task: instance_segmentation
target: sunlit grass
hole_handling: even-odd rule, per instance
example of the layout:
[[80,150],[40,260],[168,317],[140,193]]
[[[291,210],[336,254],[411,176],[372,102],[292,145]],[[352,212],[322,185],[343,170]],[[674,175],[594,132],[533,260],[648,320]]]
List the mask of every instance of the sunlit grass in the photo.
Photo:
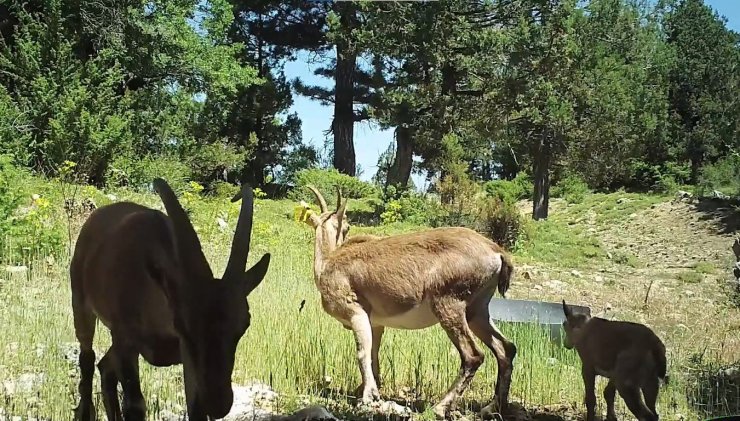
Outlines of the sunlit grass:
[[[312,274],[312,232],[308,227],[290,220],[292,202],[257,201],[250,265],[268,251],[274,256],[265,281],[249,298],[253,323],[239,344],[233,382],[244,384],[256,381],[268,384],[281,394],[280,411],[289,412],[309,399],[336,409],[348,403],[343,393],[351,393],[360,382],[352,334],[322,310]],[[70,419],[73,408],[77,403],[78,370],[74,352],[77,346],[72,325],[67,257],[35,256],[25,273],[0,272],[0,382],[17,384],[20,377],[43,374],[43,380],[32,384],[31,390],[8,393],[7,386],[0,387],[0,406],[7,414],[56,420]],[[435,404],[457,375],[461,363],[456,350],[439,326],[420,331],[386,330],[380,354],[383,384],[381,392],[385,397],[405,400],[426,418],[429,406]],[[511,391],[511,398],[528,408],[562,404],[582,408],[583,388],[577,354],[550,342],[546,332],[536,326],[500,324],[500,328],[518,347]],[[579,232],[574,237],[568,225],[555,219],[544,223],[517,258],[562,262],[564,267],[580,267],[603,258],[600,246]],[[192,217],[201,237],[206,254],[216,274],[222,273],[233,231],[219,229],[216,218],[221,217],[234,227],[239,204],[229,204],[224,200],[192,204]],[[142,384],[151,414],[164,410],[180,413],[184,406],[180,367],[155,368],[141,362]],[[688,389],[692,379],[684,377],[685,353],[670,348],[669,360],[673,368],[671,384],[661,392],[659,407],[662,419],[698,418],[686,396],[702,397]],[[486,356],[486,361],[464,396],[462,407],[471,409],[490,402],[496,377],[496,365],[494,356],[479,343]],[[99,323],[95,343],[96,356],[101,357],[110,343],[107,329]],[[415,229],[404,224],[377,229],[356,227],[352,233],[367,232],[387,234]],[[104,413],[99,394],[99,379],[96,372],[94,387],[98,414]],[[137,196],[136,200],[159,206],[149,195]],[[620,399],[618,408],[622,414],[628,414]],[[307,300],[300,312],[301,300]]]

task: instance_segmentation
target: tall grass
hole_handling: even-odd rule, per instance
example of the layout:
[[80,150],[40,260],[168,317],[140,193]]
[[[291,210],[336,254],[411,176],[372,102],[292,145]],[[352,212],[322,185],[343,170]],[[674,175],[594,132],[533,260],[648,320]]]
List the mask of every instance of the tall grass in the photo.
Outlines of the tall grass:
[[[330,407],[345,404],[344,394],[354,390],[360,382],[352,334],[322,310],[312,274],[312,232],[307,228],[287,219],[291,203],[257,201],[250,266],[267,249],[274,255],[265,282],[248,298],[253,322],[239,345],[233,381],[242,384],[258,381],[268,384],[281,394],[282,410],[287,412],[306,400],[320,401]],[[0,272],[0,413],[43,419],[69,420],[77,400],[78,371],[76,357],[77,344],[72,325],[68,269],[70,257],[62,255],[49,262],[46,256],[34,256],[26,273]],[[383,396],[401,398],[422,412],[437,401],[453,381],[460,367],[460,358],[442,329],[436,326],[422,331],[387,330],[380,351]],[[576,353],[550,342],[546,332],[536,326],[500,324],[500,329],[518,345],[511,392],[512,398],[528,408],[566,403],[580,408],[583,397],[580,365]],[[163,410],[181,412],[184,407],[181,367],[154,368],[142,361],[141,374],[143,387],[151,415]],[[217,205],[194,204],[194,220],[202,239],[206,255],[216,274],[222,273],[232,230],[219,231],[214,218],[224,214],[231,225],[235,224],[235,214],[225,200]],[[670,386],[661,393],[659,408],[663,419],[679,419],[678,413],[693,420],[695,414],[687,399],[689,383],[677,369]],[[462,400],[463,407],[471,408],[491,401],[496,374],[496,364],[492,354],[480,344],[487,358]],[[95,343],[96,356],[101,357],[110,343],[107,329],[99,323]],[[35,375],[43,375],[42,380],[32,381],[28,390],[18,390],[20,377],[38,379]],[[99,377],[95,376],[96,406],[100,415],[104,411],[99,395]],[[618,408],[625,415],[626,410],[620,400]],[[682,362],[673,361],[675,368]],[[303,299],[306,305],[299,311]]]

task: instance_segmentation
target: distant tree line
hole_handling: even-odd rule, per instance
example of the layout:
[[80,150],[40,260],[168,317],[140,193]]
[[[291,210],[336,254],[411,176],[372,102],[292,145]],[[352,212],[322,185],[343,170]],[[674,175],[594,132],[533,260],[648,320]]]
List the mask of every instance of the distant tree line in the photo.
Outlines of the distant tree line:
[[[55,175],[65,159],[79,163],[91,184],[137,184],[136,175],[153,171],[200,181],[249,182],[257,186],[290,182],[298,170],[320,166],[321,151],[303,142],[299,116],[287,113],[296,94],[333,106],[329,163],[340,172],[356,176],[354,125],[365,120],[394,130],[395,144],[381,156],[376,182],[404,190],[414,170],[424,170],[439,180],[462,163],[472,180],[511,179],[525,171],[534,181],[534,218],[547,217],[550,184],[566,176],[578,176],[594,189],[656,189],[671,184],[697,184],[706,168],[731,167],[740,150],[740,36],[726,27],[726,22],[700,0],[646,2],[633,0],[442,0],[431,2],[310,2],[302,0],[153,0],[9,0],[0,5],[0,152],[11,152],[16,163],[47,175]],[[334,81],[330,89],[286,79],[283,66],[303,51],[315,52],[325,63],[316,73]]]

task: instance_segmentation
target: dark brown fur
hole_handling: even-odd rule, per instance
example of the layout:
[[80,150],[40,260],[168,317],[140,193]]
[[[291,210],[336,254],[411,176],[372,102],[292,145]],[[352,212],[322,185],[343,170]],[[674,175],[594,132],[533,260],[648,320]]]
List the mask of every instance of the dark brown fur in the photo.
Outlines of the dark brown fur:
[[[594,420],[596,399],[594,390],[595,376],[600,375],[609,379],[609,383],[604,392],[604,396],[607,403],[607,420],[617,419],[614,410],[615,391],[618,391],[633,414],[640,420],[659,420],[655,407],[660,379],[667,383],[668,379],[667,374],[666,349],[663,343],[652,330],[643,324],[621,321],[612,321],[583,314],[573,314],[564,301],[563,306],[566,320],[563,324],[566,334],[565,347],[576,349],[582,362],[582,372],[585,388],[587,412],[587,421]],[[645,396],[644,403],[641,394]]]
[[[193,421],[204,421],[209,417],[221,418],[229,412],[232,404],[231,376],[237,343],[251,322],[246,296],[263,280],[271,257],[267,254],[245,273],[252,223],[252,197],[250,188],[244,185],[242,206],[226,271],[222,280],[215,280],[201,249],[196,233],[172,191],[164,180],[158,179],[153,182],[164,203],[169,215],[131,202],[121,202],[95,209],[84,224],[77,241],[70,268],[75,333],[80,344],[80,400],[74,419],[88,421],[96,418],[92,395],[95,354],[92,346],[97,319],[111,331],[112,344],[98,364],[104,405],[108,420],[144,421],[147,409],[139,384],[138,355],[156,367],[183,363],[188,418]],[[118,382],[123,388],[123,412],[120,406],[117,390]]]

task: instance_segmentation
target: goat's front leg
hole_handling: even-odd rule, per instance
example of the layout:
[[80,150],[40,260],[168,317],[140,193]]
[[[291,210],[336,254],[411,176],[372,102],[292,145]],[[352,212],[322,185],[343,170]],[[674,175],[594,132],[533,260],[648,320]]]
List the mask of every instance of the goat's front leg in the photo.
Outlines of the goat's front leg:
[[582,370],[582,376],[584,384],[585,390],[585,401],[587,412],[586,421],[594,421],[595,417],[596,396],[595,393],[595,371],[591,367],[583,365]]
[[358,361],[363,384],[361,400],[364,404],[380,397],[377,385],[373,374],[372,357],[373,334],[368,314],[365,311],[359,310],[350,319],[350,324],[355,337]]

